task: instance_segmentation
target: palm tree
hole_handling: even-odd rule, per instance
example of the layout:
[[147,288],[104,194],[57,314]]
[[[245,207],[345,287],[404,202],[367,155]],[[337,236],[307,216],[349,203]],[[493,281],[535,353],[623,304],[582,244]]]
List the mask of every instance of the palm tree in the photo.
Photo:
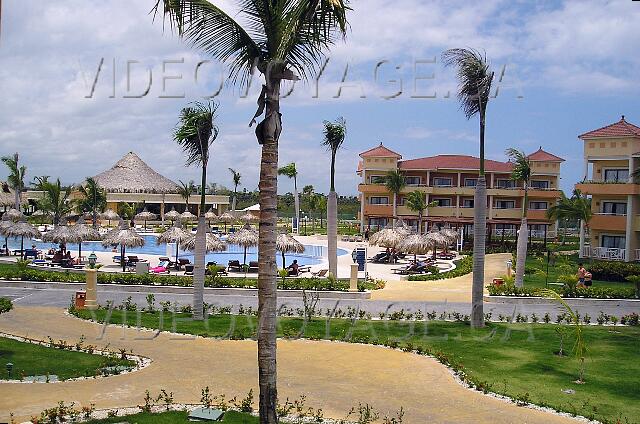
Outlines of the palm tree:
[[514,148],[508,148],[505,153],[513,162],[513,166],[511,174],[511,179],[515,181],[523,181],[524,195],[522,211],[521,225],[517,240],[517,251],[516,266],[515,283],[516,287],[522,287],[524,284],[524,277],[527,252],[527,241],[528,227],[527,223],[528,203],[528,192],[532,171],[530,161],[525,153]]
[[[259,106],[252,123],[264,113],[264,118],[257,126],[255,134],[262,149],[259,184],[260,194],[259,258],[258,297],[259,325],[258,329],[259,407],[260,423],[277,423],[276,350],[277,266],[276,262],[278,141],[282,128],[280,109],[280,94],[282,81],[299,79],[296,73],[304,78],[317,73],[326,50],[338,37],[346,35],[347,25],[345,0],[236,1],[240,9],[232,16],[207,0],[157,0],[155,11],[161,10],[174,29],[191,44],[218,60],[228,63],[232,80],[247,85],[255,68],[264,75],[265,81],[258,99]],[[240,22],[248,24],[244,28]]]
[[327,201],[327,225],[328,251],[329,271],[333,276],[337,276],[337,194],[335,190],[335,161],[337,152],[341,147],[344,142],[346,134],[346,120],[342,117],[338,117],[335,122],[324,121],[324,128],[323,132],[324,138],[322,144],[328,148],[331,153],[330,184],[330,189]]
[[55,225],[59,224],[61,218],[72,210],[73,203],[70,199],[73,186],[62,187],[59,177],[55,182],[44,181],[40,187],[43,192],[42,197],[37,202],[38,209],[51,213],[53,217],[53,224]]
[[300,208],[298,195],[297,184],[297,178],[298,174],[295,163],[292,162],[278,169],[278,175],[283,175],[289,178],[294,180],[294,203],[296,223],[296,229],[300,230],[299,229]]
[[197,191],[194,181],[192,180],[186,183],[181,180],[179,180],[178,194],[185,200],[185,205],[186,207],[185,211],[189,211],[189,200],[192,194],[196,193]]
[[320,195],[319,195],[315,193],[310,193],[307,197],[307,205],[309,212],[309,214],[312,218],[312,231],[315,231],[315,213],[319,210],[320,202]]
[[565,195],[564,192],[561,192],[561,197],[556,204],[548,208],[546,212],[546,218],[553,221],[557,221],[558,225],[563,224],[563,239],[562,243],[564,244],[564,237],[566,232],[564,227],[569,220],[571,220],[571,215],[569,212],[571,208],[571,204],[572,200]]
[[197,164],[202,167],[199,215],[195,243],[195,247],[193,279],[194,292],[193,305],[193,320],[204,320],[203,303],[205,268],[206,225],[205,218],[205,197],[206,177],[211,145],[217,137],[219,131],[214,122],[216,116],[217,104],[212,102],[206,104],[197,102],[193,105],[182,109],[178,125],[174,133],[174,139],[183,149],[187,156],[186,166]]
[[406,182],[403,174],[398,170],[391,170],[393,171],[388,171],[385,177],[385,185],[388,191],[391,192],[393,200],[392,202],[393,206],[393,226],[395,227],[397,216],[397,198],[400,194],[402,190],[406,185]]
[[105,212],[107,201],[106,191],[100,187],[93,177],[88,177],[84,186],[80,185],[78,189],[82,197],[77,203],[77,209],[80,213],[88,211],[92,211],[92,222],[93,228],[97,228],[97,216],[98,212]]
[[236,209],[237,193],[237,189],[240,184],[241,180],[241,174],[232,168],[228,168],[231,173],[232,173],[232,177],[234,186],[234,194],[232,204],[232,210],[235,211]]
[[19,154],[16,153],[12,156],[4,156],[1,158],[2,162],[6,165],[9,170],[9,174],[7,178],[8,185],[14,190],[15,206],[16,210],[20,210],[21,194],[25,187],[24,179],[26,172],[26,167],[23,165],[19,167]]
[[640,184],[640,167],[637,167],[631,175],[631,182],[638,184]]
[[418,190],[414,191],[409,193],[406,198],[407,207],[414,212],[418,213],[418,234],[422,234],[422,220],[424,212],[427,208],[436,206],[438,201],[433,201],[429,203],[426,202],[426,198],[424,193],[423,193]]
[[479,115],[480,127],[480,153],[479,176],[476,187],[474,199],[474,225],[473,274],[471,324],[475,328],[484,326],[483,298],[484,276],[487,198],[484,158],[485,160],[485,135],[486,111],[492,82],[494,74],[490,70],[486,56],[475,50],[467,49],[451,49],[444,52],[442,56],[445,66],[457,66],[457,76],[459,84],[457,96],[466,117],[470,120],[474,115]]

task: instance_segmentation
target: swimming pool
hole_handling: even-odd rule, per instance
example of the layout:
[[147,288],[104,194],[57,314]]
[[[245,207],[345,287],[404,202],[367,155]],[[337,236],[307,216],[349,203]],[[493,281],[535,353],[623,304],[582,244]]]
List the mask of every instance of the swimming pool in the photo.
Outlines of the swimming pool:
[[[304,245],[305,251],[299,254],[286,254],[286,263],[289,264],[296,259],[300,265],[315,265],[321,263],[327,256],[327,247],[316,245]],[[137,248],[127,248],[126,253],[131,254],[148,254],[175,257],[175,244],[168,251],[166,244],[157,245],[157,235],[144,235],[145,245]],[[244,252],[242,247],[228,244],[225,252],[207,253],[206,262],[212,261],[225,266],[229,260],[238,260],[242,263]],[[100,241],[82,242],[83,257],[93,251],[100,252],[112,252],[111,247],[103,247]],[[24,244],[25,249],[35,245],[38,249],[46,251],[52,248],[57,248],[58,244],[25,239]],[[257,261],[257,247],[247,249],[247,261]],[[189,259],[192,263],[194,259],[193,252],[180,250],[179,257]],[[8,245],[9,249],[20,249],[20,239],[10,239]],[[68,244],[66,249],[77,254],[78,244]],[[282,266],[281,252],[278,252],[276,258],[278,266]],[[348,254],[346,250],[338,248],[338,256]],[[119,247],[118,252],[113,255],[119,254]]]

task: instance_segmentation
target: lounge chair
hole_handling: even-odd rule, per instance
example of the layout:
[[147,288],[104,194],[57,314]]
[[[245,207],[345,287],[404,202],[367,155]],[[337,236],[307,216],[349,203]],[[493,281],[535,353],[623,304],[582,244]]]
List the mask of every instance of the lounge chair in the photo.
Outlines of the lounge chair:
[[241,272],[243,269],[242,265],[240,264],[239,260],[230,260],[228,263],[227,271],[234,271]]
[[194,265],[192,264],[186,264],[185,267],[185,275],[193,275],[194,267]]
[[388,263],[390,258],[389,254],[385,252],[380,252],[369,259],[370,262],[375,263]]
[[150,273],[157,274],[164,273],[168,273],[169,271],[169,261],[160,261],[160,263],[155,267],[150,269]]
[[176,270],[181,270],[183,266],[190,264],[190,260],[185,258],[179,258],[175,265]]
[[315,277],[321,278],[322,277],[326,277],[329,271],[328,269],[322,269],[316,272],[311,272],[312,276]]
[[256,272],[256,274],[259,270],[259,263],[256,261],[250,261],[249,263],[248,272]]
[[30,258],[37,259],[41,252],[36,249],[25,249],[24,252],[24,258],[26,259]]

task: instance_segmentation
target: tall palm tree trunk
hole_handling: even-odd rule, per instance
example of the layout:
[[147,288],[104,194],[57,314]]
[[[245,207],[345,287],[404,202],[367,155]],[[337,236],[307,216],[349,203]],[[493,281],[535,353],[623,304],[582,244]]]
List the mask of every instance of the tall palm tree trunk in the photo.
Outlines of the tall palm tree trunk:
[[515,287],[523,287],[528,244],[527,239],[528,230],[527,215],[528,189],[527,184],[525,181],[524,194],[523,214],[520,229],[517,240],[517,253],[516,264]]
[[195,241],[193,280],[194,291],[193,304],[193,320],[204,320],[203,301],[205,273],[205,263],[206,235],[207,229],[205,217],[205,193],[204,188],[206,185],[206,170],[207,162],[203,162],[200,203],[197,229]]
[[394,229],[396,227],[397,209],[397,195],[396,193],[392,193],[393,199],[393,210],[392,225]]
[[335,277],[337,277],[337,195],[335,191],[330,191],[327,200],[327,211],[328,219],[327,224],[328,246],[329,272]]
[[265,120],[261,123],[263,140],[259,186],[260,213],[258,259],[259,264],[258,285],[258,339],[259,397],[259,412],[261,424],[274,424],[278,422],[276,410],[277,400],[276,334],[277,288],[276,241],[277,233],[277,180],[278,158],[278,139],[281,128],[279,104],[280,80],[267,80]]
[[299,197],[297,187],[297,177],[294,176],[294,205],[295,211],[296,221],[298,224],[298,231],[297,233],[299,234],[300,211]]
[[483,297],[484,279],[485,253],[487,198],[486,180],[483,173],[478,179],[474,196],[474,236],[473,259],[472,305],[471,322],[473,328],[484,327]]

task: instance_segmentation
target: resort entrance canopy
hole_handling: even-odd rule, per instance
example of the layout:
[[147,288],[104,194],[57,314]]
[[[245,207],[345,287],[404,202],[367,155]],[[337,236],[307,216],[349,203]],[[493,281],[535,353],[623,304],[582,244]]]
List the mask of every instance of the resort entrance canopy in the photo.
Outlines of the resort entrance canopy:
[[[164,215],[165,204],[185,204],[184,198],[178,194],[178,185],[152,168],[133,152],[129,152],[112,167],[94,177],[98,185],[107,191],[107,207],[117,211],[117,204],[122,202],[135,203],[144,203],[148,205],[160,205],[160,216]],[[214,195],[206,195],[206,205],[215,209],[220,213],[228,209],[229,202],[228,196]],[[193,194],[189,199],[189,205],[199,205],[200,197]]]

